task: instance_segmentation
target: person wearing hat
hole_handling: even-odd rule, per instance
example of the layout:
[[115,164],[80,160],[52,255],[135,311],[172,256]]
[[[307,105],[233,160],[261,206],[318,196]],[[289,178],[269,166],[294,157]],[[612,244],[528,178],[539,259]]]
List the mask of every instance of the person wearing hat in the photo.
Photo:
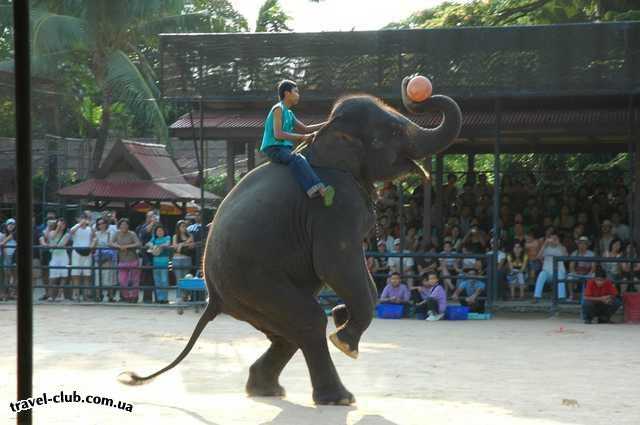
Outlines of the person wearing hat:
[[[596,262],[584,261],[569,262],[569,272],[567,275],[567,282],[569,295],[568,297],[570,301],[575,299],[574,294],[576,291],[576,284],[582,283],[594,276],[596,266]],[[581,236],[576,240],[577,248],[571,254],[572,257],[594,257],[593,251],[589,250],[590,240],[587,236]]]
[[4,283],[1,289],[0,297],[4,300],[8,298],[15,298],[15,286],[7,290],[6,288],[10,285],[15,285],[17,282],[17,278],[15,266],[15,253],[17,245],[16,238],[16,220],[13,218],[9,218],[5,223],[5,229],[4,233],[0,233],[0,252],[2,257],[3,265]]

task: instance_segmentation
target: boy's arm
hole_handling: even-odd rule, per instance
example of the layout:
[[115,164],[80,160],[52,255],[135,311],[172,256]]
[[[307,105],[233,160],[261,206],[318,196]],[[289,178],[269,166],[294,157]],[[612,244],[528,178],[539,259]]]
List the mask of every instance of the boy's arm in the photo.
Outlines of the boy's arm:
[[326,125],[327,121],[318,124],[310,125],[306,125],[300,121],[296,118],[295,120],[295,124],[294,128],[295,130],[300,132],[301,133],[310,133],[316,131],[320,129],[325,125]]
[[295,143],[301,143],[311,136],[308,136],[303,134],[293,133],[286,132],[282,130],[282,110],[279,106],[273,110],[274,130],[274,135],[275,139],[280,140],[286,140],[291,141]]

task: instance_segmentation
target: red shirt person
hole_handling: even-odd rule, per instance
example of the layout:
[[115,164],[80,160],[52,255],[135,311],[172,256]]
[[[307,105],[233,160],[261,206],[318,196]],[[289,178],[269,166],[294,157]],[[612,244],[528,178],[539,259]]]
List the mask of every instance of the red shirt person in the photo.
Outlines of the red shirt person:
[[612,281],[606,278],[606,273],[599,267],[595,274],[595,278],[588,280],[584,291],[583,316],[585,324],[590,324],[594,318],[598,318],[598,323],[611,323],[611,317],[621,305],[619,298],[617,298],[617,290]]

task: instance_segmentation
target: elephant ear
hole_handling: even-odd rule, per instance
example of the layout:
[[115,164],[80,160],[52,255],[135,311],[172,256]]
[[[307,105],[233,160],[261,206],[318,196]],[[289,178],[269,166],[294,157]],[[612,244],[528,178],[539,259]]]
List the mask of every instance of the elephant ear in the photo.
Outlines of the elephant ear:
[[329,128],[319,133],[310,147],[309,161],[314,166],[335,168],[350,172],[356,177],[362,177],[365,152],[363,140],[343,131]]

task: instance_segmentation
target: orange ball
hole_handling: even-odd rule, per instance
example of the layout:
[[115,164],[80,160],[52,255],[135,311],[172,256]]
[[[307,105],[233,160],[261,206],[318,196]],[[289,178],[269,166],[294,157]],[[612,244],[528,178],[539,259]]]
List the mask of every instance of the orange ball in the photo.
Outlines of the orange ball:
[[429,79],[423,76],[419,75],[412,78],[409,82],[407,86],[407,96],[414,102],[422,102],[431,96],[432,92],[432,85]]

